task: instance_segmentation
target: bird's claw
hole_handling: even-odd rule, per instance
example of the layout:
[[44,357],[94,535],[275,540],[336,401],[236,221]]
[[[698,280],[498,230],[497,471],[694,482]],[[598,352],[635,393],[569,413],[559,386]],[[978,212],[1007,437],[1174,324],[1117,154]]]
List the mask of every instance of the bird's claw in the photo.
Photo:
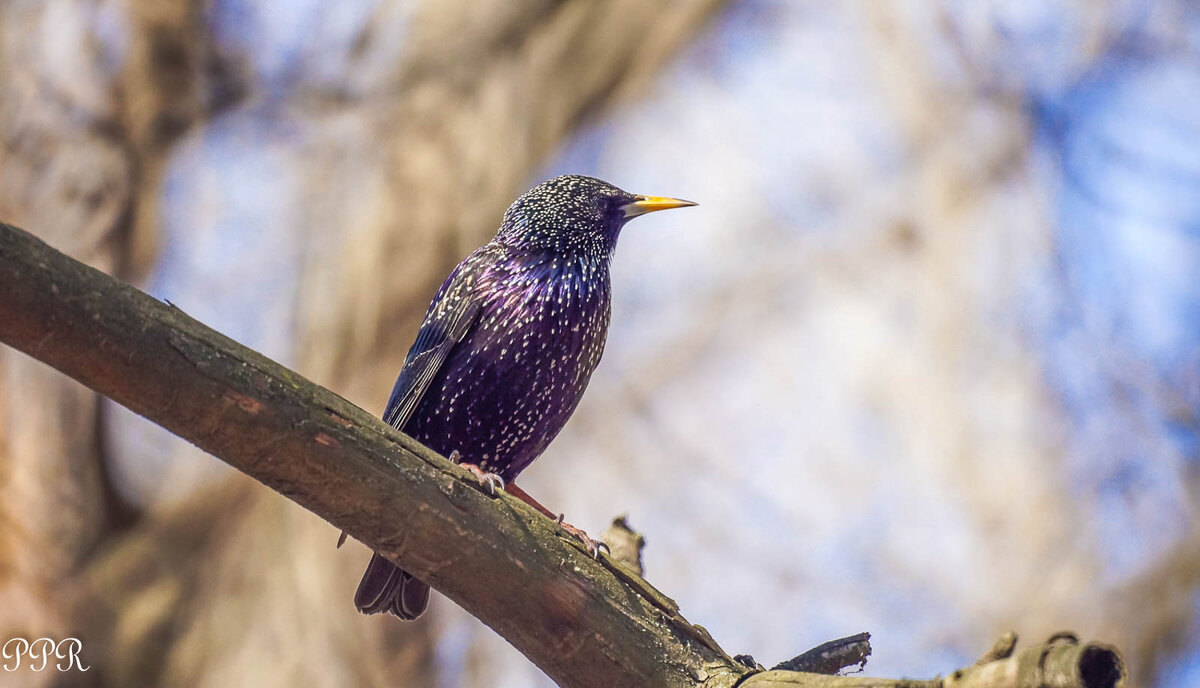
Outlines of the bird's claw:
[[[505,489],[505,482],[501,476],[495,473],[486,472],[477,465],[468,463],[459,463],[458,465],[473,474],[478,480],[480,485],[489,496],[494,497],[497,495],[497,491]],[[454,451],[449,458],[453,459],[458,458],[458,452]]]
[[505,486],[503,479],[499,475],[492,473],[486,473],[481,476],[481,483],[489,495],[493,497],[497,495],[498,490],[503,490]]
[[577,539],[581,541],[589,555],[598,561],[601,550],[611,556],[611,549],[605,542],[593,539],[585,531],[570,524],[563,521],[565,515],[561,514],[556,518],[556,523]]

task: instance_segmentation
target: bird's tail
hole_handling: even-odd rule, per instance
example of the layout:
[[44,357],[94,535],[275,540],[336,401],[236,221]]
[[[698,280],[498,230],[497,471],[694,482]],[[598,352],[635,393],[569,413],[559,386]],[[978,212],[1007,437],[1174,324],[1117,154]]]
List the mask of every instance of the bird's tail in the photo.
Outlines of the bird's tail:
[[389,612],[403,620],[413,620],[422,614],[428,606],[430,588],[426,584],[404,571],[376,553],[372,557],[361,579],[355,595],[355,604],[359,611],[365,614]]

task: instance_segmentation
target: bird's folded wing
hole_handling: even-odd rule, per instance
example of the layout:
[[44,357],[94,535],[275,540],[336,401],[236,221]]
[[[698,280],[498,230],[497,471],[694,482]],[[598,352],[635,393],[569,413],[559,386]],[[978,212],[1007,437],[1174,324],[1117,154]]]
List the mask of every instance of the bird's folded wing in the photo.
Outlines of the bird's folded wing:
[[465,338],[478,316],[481,302],[473,288],[477,273],[466,261],[447,280],[433,301],[391,393],[382,418],[393,427],[403,430],[452,350]]

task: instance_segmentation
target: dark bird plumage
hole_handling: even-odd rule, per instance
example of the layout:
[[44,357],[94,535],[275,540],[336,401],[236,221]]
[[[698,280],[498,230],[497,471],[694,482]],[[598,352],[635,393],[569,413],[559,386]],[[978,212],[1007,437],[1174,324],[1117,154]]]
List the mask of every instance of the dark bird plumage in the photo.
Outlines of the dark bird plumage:
[[[604,348],[610,313],[610,262],[620,230],[629,219],[646,212],[695,204],[674,199],[633,195],[595,178],[571,175],[554,178],[529,190],[510,206],[494,239],[469,255],[451,273],[433,299],[389,399],[382,419],[445,456],[458,451],[463,461],[510,482],[539,455],[563,427],[580,400]],[[362,579],[354,601],[362,613],[390,612],[403,619],[413,619],[425,610],[429,594],[428,586],[375,553]]]

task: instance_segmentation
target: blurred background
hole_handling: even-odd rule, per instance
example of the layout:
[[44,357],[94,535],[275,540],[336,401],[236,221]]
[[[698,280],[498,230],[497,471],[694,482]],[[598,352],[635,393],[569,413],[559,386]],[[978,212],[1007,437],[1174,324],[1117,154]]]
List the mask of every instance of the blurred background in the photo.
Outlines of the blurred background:
[[[911,3],[738,0],[437,0],[5,0],[0,6],[0,219],[25,227],[61,250],[135,284],[378,414],[431,296],[451,266],[491,236],[507,203],[536,181],[565,171],[599,176],[631,191],[696,199],[700,208],[645,218],[627,228],[616,256],[614,316],[606,356],[569,428],[522,478],[524,488],[595,535],[621,512],[647,537],[646,575],[729,650],[771,665],[828,639],[869,629],[874,635],[869,674],[927,677],[971,662],[1005,629],[1034,642],[1064,627],[1120,646],[1140,686],[1200,686],[1200,6],[1183,0],[929,0]],[[334,527],[41,364],[5,348],[0,360],[0,637],[80,636],[90,673],[7,675],[4,683],[203,686],[260,685],[550,686],[549,681],[501,639],[440,596],[418,624],[356,614],[350,598],[369,551],[355,542],[337,551]]]

